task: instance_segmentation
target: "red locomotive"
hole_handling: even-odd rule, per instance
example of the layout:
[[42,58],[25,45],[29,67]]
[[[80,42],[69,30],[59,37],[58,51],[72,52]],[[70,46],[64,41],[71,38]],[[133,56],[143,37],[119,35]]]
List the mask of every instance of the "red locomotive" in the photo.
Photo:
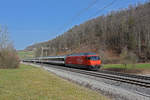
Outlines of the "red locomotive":
[[68,66],[80,68],[84,68],[94,70],[98,70],[99,69],[101,65],[101,61],[99,56],[94,53],[81,53],[79,54],[75,54],[67,55],[65,59],[65,66]]

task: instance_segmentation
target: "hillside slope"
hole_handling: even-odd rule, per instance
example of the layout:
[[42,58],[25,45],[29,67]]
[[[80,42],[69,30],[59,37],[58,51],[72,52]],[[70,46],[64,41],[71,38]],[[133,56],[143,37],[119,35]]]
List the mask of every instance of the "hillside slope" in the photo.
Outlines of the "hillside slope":
[[77,25],[70,29],[68,31],[61,35],[53,39],[46,42],[33,45],[26,48],[26,50],[32,50],[36,47],[35,53],[36,51],[36,56],[40,56],[41,54],[41,47],[45,47],[48,48],[44,51],[43,56],[54,55],[61,55],[70,53],[87,52],[95,52],[101,55],[103,54],[109,56],[107,57],[118,58],[123,48],[127,48],[127,50],[131,51],[137,55],[140,59],[149,60],[150,60],[150,2],[148,2],[144,4],[140,4],[136,6],[129,6],[129,8],[118,11],[112,12],[109,14],[105,16],[100,16],[94,19],[88,21],[84,23],[77,26]]

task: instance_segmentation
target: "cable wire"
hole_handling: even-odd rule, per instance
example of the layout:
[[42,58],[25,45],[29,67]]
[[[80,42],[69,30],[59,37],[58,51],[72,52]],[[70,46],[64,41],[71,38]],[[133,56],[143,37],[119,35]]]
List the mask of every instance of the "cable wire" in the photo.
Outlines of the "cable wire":
[[[63,29],[69,25],[71,25],[76,18],[80,16],[81,16],[81,14],[87,11],[99,1],[100,0],[94,0],[93,2],[88,5],[89,6],[85,8],[75,15],[69,22],[65,24],[60,28],[59,27],[58,31],[62,31]],[[97,15],[99,13],[110,6],[114,4],[117,0],[114,0],[102,8],[97,11],[96,13],[89,17],[90,18]],[[56,32],[56,34],[57,34],[57,33]]]
[[97,15],[99,13],[110,6],[114,4],[117,0],[114,0],[102,8],[100,9],[95,13],[91,16],[90,17],[90,18]]
[[87,11],[99,1],[100,0],[94,0],[93,2],[88,5],[89,6],[85,8],[77,13],[69,22],[65,24],[60,28],[57,30],[61,31],[67,26],[73,23],[74,20],[78,17],[82,15],[82,13],[86,12]]

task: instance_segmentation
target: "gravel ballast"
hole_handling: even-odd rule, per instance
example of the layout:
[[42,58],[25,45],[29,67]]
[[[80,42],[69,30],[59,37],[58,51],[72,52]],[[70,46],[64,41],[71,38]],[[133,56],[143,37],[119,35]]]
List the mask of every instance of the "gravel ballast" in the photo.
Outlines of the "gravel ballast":
[[[150,93],[150,89],[148,89],[132,85],[131,85],[124,83],[114,81],[101,78],[93,77],[94,76],[85,75],[73,72],[72,72],[65,70],[54,68],[55,65],[45,65],[29,64],[38,67],[42,67],[42,68],[59,76],[70,81],[77,83],[84,86],[97,91],[104,95],[108,96],[114,100],[150,100],[149,93]],[[63,66],[59,66],[57,67],[61,67]],[[28,63],[23,63],[26,64]]]

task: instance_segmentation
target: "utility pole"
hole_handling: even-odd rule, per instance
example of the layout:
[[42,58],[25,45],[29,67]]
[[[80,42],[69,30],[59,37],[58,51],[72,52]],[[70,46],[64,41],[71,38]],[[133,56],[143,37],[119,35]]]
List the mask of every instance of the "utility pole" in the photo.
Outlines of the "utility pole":
[[46,57],[48,54],[48,49],[50,48],[45,47],[41,47],[42,51],[41,49],[41,57],[45,56],[44,55],[44,52],[46,52]]

